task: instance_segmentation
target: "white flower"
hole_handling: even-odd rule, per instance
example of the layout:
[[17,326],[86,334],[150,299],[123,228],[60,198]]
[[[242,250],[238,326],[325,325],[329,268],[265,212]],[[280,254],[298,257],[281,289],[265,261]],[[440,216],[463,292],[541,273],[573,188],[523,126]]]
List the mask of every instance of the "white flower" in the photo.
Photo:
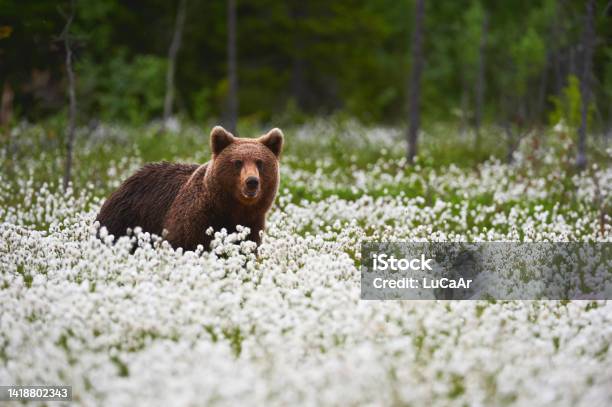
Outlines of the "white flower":
[[[312,122],[292,136],[296,143],[321,143],[321,136],[333,131],[347,145],[365,149],[370,144],[387,149],[383,157],[363,168],[353,158],[349,168],[337,168],[329,157],[312,158],[310,170],[289,153],[283,158],[283,186],[268,219],[261,247],[245,240],[250,229],[240,226],[235,233],[210,228],[205,232],[213,238],[212,251],[185,252],[136,227],[131,236],[116,239],[93,223],[103,199],[92,185],[64,195],[57,182],[43,183],[33,176],[46,171],[45,160],[24,160],[20,175],[13,180],[0,171],[0,307],[0,383],[31,384],[48,383],[73,385],[74,404],[85,405],[514,405],[605,405],[611,396],[612,369],[612,305],[609,301],[527,302],[360,301],[360,246],[363,241],[611,241],[612,229],[608,223],[601,230],[599,213],[594,204],[597,188],[591,175],[580,174],[568,179],[557,167],[538,173],[525,161],[509,166],[493,159],[474,169],[428,167],[427,161],[404,171],[402,131],[390,129],[366,129],[351,122],[338,128],[325,122]],[[137,155],[109,163],[106,172],[117,184],[141,162]],[[591,170],[598,177],[601,199],[611,199],[612,171],[608,166]],[[124,129],[103,125],[90,147],[110,136],[127,140]],[[540,151],[543,166],[559,162],[547,149]],[[499,275],[491,275],[491,290],[506,290]],[[20,142],[29,143],[22,133],[34,130],[19,126]],[[584,283],[599,283],[596,276],[587,276]],[[500,267],[499,273],[515,271]]]

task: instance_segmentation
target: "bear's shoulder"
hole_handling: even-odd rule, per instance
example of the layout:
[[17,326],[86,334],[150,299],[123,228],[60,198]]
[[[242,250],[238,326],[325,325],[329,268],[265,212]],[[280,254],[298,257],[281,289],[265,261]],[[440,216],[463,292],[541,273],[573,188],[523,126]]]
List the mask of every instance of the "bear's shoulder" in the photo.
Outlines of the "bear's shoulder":
[[126,180],[125,184],[138,184],[142,183],[147,184],[163,182],[185,182],[199,166],[196,164],[190,164],[163,162],[147,163],[139,169],[130,177]]
[[175,163],[164,161],[160,161],[162,162],[147,163],[137,171],[134,175],[145,175],[152,174],[157,175],[166,174],[187,175],[191,175],[199,166],[198,164],[180,163]]

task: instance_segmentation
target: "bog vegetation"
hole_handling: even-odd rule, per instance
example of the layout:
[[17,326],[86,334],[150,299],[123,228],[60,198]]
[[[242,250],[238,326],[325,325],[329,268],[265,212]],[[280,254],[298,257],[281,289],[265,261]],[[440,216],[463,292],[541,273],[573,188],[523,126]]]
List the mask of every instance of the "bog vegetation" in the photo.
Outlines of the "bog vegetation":
[[[600,161],[581,173],[574,168],[573,141],[562,127],[531,134],[516,147],[511,165],[504,162],[505,153],[494,131],[483,133],[483,147],[473,150],[459,134],[443,129],[428,133],[416,165],[406,166],[404,133],[394,129],[364,127],[353,122],[335,123],[316,121],[285,131],[287,148],[282,163],[282,186],[257,258],[252,243],[244,241],[245,231],[232,236],[217,230],[211,253],[175,251],[147,233],[130,237],[140,245],[133,255],[128,237],[114,244],[94,238],[93,220],[106,194],[145,161],[168,159],[201,163],[208,159],[207,132],[198,127],[184,127],[159,139],[156,126],[124,127],[101,125],[88,138],[77,137],[75,184],[65,193],[61,186],[62,157],[52,125],[23,125],[12,128],[10,142],[2,145],[0,181],[0,383],[71,383],[77,404],[135,405],[203,403],[209,405],[264,404],[358,405],[366,403],[466,405],[603,405],[610,397],[612,310],[607,301],[439,301],[360,301],[359,248],[362,241],[610,241],[611,151],[593,143],[591,154]],[[462,166],[452,165],[458,153],[463,157]]]
[[[360,244],[364,241],[565,241],[610,242],[612,203],[612,65],[610,3],[604,0],[438,1],[291,1],[253,0],[149,2],[76,0],[60,1],[1,1],[0,34],[0,356],[0,384],[71,384],[77,405],[509,405],[588,406],[612,404],[612,304],[606,301],[360,301]],[[211,252],[185,252],[141,231],[115,241],[103,232],[98,240],[93,222],[105,197],[143,163],[162,160],[204,163],[209,158],[208,131],[216,123],[247,137],[275,127],[282,127],[286,136],[280,190],[260,249],[244,239],[248,232],[215,231]]]

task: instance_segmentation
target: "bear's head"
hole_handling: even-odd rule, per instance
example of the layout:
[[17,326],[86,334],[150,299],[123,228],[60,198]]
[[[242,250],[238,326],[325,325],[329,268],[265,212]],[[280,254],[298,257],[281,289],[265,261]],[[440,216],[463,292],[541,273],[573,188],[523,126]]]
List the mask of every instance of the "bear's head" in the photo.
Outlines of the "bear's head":
[[255,205],[267,208],[271,205],[278,189],[279,181],[279,160],[283,145],[284,137],[280,129],[275,128],[259,138],[237,138],[222,127],[216,126],[211,130],[210,141],[212,158],[205,176],[208,182],[214,183],[217,191],[222,191],[226,198],[231,199],[248,206]]

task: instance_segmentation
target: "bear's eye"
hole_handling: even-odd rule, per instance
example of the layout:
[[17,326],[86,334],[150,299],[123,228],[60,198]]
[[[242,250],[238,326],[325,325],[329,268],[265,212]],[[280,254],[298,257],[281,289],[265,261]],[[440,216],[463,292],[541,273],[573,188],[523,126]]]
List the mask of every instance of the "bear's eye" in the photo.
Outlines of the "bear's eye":
[[259,171],[262,171],[263,167],[263,161],[261,159],[257,159],[259,160],[256,160],[256,165]]
[[243,163],[243,161],[241,160],[235,160],[234,163],[234,165],[236,169],[240,169],[242,167]]

